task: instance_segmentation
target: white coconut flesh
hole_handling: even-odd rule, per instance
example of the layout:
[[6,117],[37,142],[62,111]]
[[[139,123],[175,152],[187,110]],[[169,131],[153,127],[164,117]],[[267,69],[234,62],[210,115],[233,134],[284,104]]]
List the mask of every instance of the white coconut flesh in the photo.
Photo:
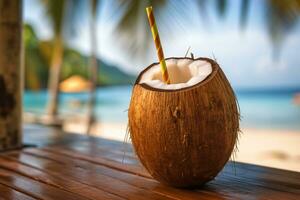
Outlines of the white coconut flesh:
[[173,90],[185,88],[190,87],[199,83],[205,80],[212,72],[212,68],[211,64],[207,61],[203,60],[196,60],[186,59],[170,59],[166,60],[166,64],[171,82],[171,84],[166,84],[163,80],[161,71],[160,64],[156,64],[143,73],[140,79],[139,84],[145,83],[146,84],[153,88],[161,89],[166,90]]

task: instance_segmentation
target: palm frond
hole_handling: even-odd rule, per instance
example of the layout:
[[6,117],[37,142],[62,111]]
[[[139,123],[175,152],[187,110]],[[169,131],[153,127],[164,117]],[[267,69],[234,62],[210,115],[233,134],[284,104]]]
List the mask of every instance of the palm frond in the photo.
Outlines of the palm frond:
[[183,1],[150,0],[146,1],[132,0],[118,0],[119,3],[114,5],[119,12],[117,12],[118,17],[115,29],[115,36],[123,46],[129,47],[129,56],[138,55],[145,55],[150,48],[148,48],[152,41],[151,30],[150,32],[147,16],[145,10],[146,6],[152,6],[154,10],[154,13],[159,30],[161,32],[168,30],[173,30],[168,32],[171,36],[171,32],[175,32],[173,26],[176,22],[176,18],[185,14],[186,10]]
[[207,11],[207,7],[208,1],[206,0],[199,0],[195,2],[197,7],[198,7],[198,9],[200,13],[201,19],[207,21],[208,14]]
[[64,15],[65,3],[66,3],[65,0],[41,0],[42,4],[45,6],[47,14],[49,17],[52,24],[54,34],[56,35],[61,33],[62,31],[62,27]]
[[96,17],[98,9],[98,8],[100,5],[100,1],[98,0],[91,0],[91,9],[93,17]]
[[84,14],[85,14],[83,9],[82,8],[86,2],[87,1],[81,0],[40,0],[46,10],[46,13],[51,24],[52,24],[52,28],[54,35],[54,37],[61,34],[62,35],[64,34],[73,36],[76,32],[77,28],[77,24]]
[[240,21],[239,21],[241,29],[243,30],[247,26],[249,11],[250,5],[250,1],[248,0],[242,0],[241,4],[240,13]]
[[218,13],[220,17],[224,17],[226,15],[228,8],[228,0],[216,0],[216,7],[217,13]]
[[268,0],[267,5],[266,18],[267,28],[272,40],[275,45],[279,45],[280,47],[283,38],[286,33],[287,33],[295,26],[300,14],[300,0],[284,0],[286,1],[278,0]]

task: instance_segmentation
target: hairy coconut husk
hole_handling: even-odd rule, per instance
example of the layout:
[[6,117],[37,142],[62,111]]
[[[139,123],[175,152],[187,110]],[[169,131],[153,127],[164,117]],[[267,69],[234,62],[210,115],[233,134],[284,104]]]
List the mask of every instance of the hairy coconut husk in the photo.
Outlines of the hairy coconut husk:
[[[132,142],[137,155],[144,166],[154,178],[163,183],[177,187],[193,187],[201,185],[213,179],[224,166],[230,157],[235,145],[238,136],[239,124],[239,114],[234,93],[227,79],[218,64],[213,60],[206,58],[200,58],[196,59],[188,58],[184,59],[200,60],[204,60],[210,63],[213,71],[205,80],[193,86],[181,89],[171,90],[164,90],[151,87],[145,83],[139,84],[142,75],[150,68],[159,63],[154,63],[141,72],[134,86],[129,109],[129,129]],[[171,58],[174,59],[182,59],[184,58]]]

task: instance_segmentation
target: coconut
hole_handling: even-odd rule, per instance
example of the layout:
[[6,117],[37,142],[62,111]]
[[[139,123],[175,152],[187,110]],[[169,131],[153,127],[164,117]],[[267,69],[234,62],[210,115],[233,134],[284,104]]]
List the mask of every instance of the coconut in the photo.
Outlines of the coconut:
[[171,80],[171,84],[165,84],[162,80],[159,63],[152,64],[140,73],[134,85],[128,115],[130,136],[136,153],[142,164],[155,179],[163,183],[177,187],[192,187],[199,186],[213,179],[222,169],[230,157],[234,149],[238,135],[239,125],[239,114],[236,99],[233,91],[226,77],[220,67],[214,60],[207,58],[194,58],[170,58],[166,59],[169,75]]

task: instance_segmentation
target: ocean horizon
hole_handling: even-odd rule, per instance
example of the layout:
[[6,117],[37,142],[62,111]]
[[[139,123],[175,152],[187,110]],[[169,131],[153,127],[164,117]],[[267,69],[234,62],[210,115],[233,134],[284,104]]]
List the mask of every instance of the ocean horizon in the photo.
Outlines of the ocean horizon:
[[[300,130],[300,105],[296,105],[293,101],[294,95],[300,91],[300,88],[281,88],[277,89],[236,89],[236,95],[239,103],[241,118],[241,128],[248,128],[273,129],[280,130]],[[97,88],[97,93],[96,116],[98,121],[102,122],[123,123],[127,123],[127,111],[130,101],[132,86],[130,85],[124,85],[122,86],[109,86]],[[61,115],[66,117],[75,116],[84,116],[86,113],[86,104],[89,94],[87,93],[61,93],[59,110]],[[23,99],[24,111],[40,115],[44,114],[47,106],[47,90],[33,91],[25,90]]]

